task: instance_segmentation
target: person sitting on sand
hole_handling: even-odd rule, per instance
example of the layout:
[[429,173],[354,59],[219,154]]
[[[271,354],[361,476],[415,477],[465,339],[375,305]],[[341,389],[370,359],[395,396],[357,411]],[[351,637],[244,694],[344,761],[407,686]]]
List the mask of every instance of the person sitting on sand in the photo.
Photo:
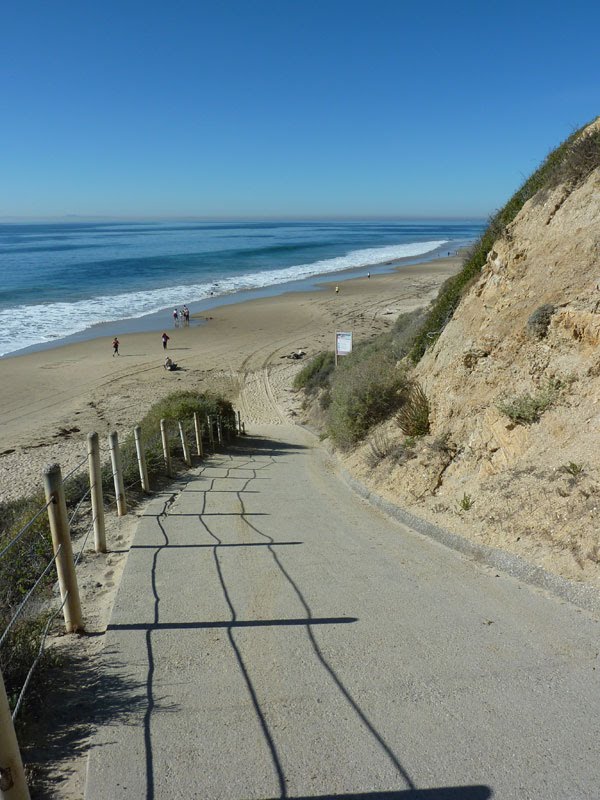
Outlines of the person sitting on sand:
[[173,371],[177,369],[177,364],[173,362],[171,358],[168,355],[165,360],[164,367],[165,369],[169,371]]
[[113,348],[113,358],[115,355],[119,356],[119,345],[120,345],[119,341],[117,337],[114,337],[112,344]]

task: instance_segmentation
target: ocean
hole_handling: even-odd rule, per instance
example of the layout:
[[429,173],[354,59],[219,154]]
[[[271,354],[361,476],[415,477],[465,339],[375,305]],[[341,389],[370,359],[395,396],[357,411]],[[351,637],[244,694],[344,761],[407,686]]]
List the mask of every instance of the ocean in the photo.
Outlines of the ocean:
[[[144,329],[143,321],[158,312],[187,304],[193,313],[226,300],[243,299],[260,291],[264,294],[309,287],[306,280],[343,272],[343,277],[381,271],[402,260],[419,261],[457,250],[475,240],[484,229],[483,221],[278,221],[92,222],[0,224],[0,356],[78,335],[82,338],[114,334],[105,323],[137,320],[129,329]],[[171,317],[165,312],[164,321],[155,321],[153,329],[160,327]]]

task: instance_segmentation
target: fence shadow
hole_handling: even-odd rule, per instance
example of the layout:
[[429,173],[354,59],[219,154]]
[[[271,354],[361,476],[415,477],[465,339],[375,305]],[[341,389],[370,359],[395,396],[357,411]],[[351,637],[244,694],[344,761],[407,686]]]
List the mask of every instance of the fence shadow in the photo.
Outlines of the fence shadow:
[[[22,749],[23,760],[28,764],[28,780],[32,800],[49,800],[60,795],[60,785],[73,771],[65,763],[65,753],[72,760],[85,754],[89,750],[90,740],[96,729],[104,725],[126,720],[133,714],[139,714],[144,707],[146,698],[145,684],[128,679],[126,665],[114,661],[110,648],[92,658],[77,649],[78,641],[73,641],[62,655],[56,649],[48,651],[57,662],[44,671],[44,686],[28,696],[23,716],[17,721],[22,740],[37,743]],[[110,669],[104,667],[110,661]]]
[[292,443],[260,436],[252,435],[237,438],[227,446],[227,452],[233,455],[246,455],[259,456],[263,454],[271,456],[283,455],[289,453],[306,451],[312,448],[305,445]]
[[[471,786],[444,787],[436,788],[393,791],[341,794],[331,794],[315,796],[289,797],[288,800],[487,800],[493,796],[492,788],[482,785],[473,785]],[[278,797],[271,800],[279,800]]]

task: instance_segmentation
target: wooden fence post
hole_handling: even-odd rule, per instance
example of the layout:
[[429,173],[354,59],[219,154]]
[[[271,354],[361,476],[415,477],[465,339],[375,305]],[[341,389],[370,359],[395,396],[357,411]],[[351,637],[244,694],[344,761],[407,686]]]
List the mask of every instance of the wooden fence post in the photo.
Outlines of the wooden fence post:
[[60,466],[56,463],[47,466],[43,472],[46,501],[52,501],[48,507],[48,512],[54,552],[56,556],[56,565],[61,597],[64,603],[63,614],[67,633],[82,631],[84,627],[82,619],[80,600],[75,570],[66,504]]
[[0,670],[0,795],[7,800],[31,800],[27,785],[22,761],[2,675]]
[[179,420],[178,424],[182,446],[184,460],[187,466],[192,466],[192,463],[189,451],[188,445],[183,426],[183,423]]
[[99,438],[97,432],[87,434],[89,479],[90,486],[95,548],[96,553],[106,553],[106,544],[102,481]]
[[200,424],[199,416],[198,412],[194,412],[194,423],[196,440],[197,450],[197,455],[201,458],[203,457],[202,436],[202,428]]
[[127,514],[127,507],[123,480],[123,476],[120,455],[118,436],[117,432],[111,432],[109,435],[109,441],[110,455],[117,506],[117,512],[118,516],[123,516]]
[[172,477],[172,471],[170,450],[167,423],[166,419],[160,419],[160,425],[163,453],[166,473],[168,477]]
[[239,410],[237,411],[238,427],[238,432],[240,436],[242,433],[242,429],[241,414]]
[[223,434],[222,429],[221,416],[217,416],[216,424],[217,430],[217,436],[219,445],[220,447],[223,443]]
[[141,425],[134,428],[134,436],[139,472],[141,481],[142,489],[145,493],[150,493],[150,488],[143,445]]
[[215,448],[214,443],[214,437],[212,417],[208,414],[207,416],[208,436],[209,440],[209,444],[214,453]]

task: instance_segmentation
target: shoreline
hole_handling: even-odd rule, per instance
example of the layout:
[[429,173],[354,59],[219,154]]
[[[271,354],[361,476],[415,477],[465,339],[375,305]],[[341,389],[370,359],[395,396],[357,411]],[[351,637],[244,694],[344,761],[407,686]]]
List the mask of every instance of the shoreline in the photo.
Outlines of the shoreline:
[[[235,305],[259,299],[274,298],[290,293],[319,292],[332,283],[343,283],[364,277],[368,271],[373,276],[386,274],[404,268],[448,259],[446,245],[423,254],[330,272],[316,274],[308,277],[251,289],[241,289],[188,303],[192,318],[197,325],[203,314],[225,305]],[[173,329],[172,309],[169,305],[161,309],[135,317],[129,317],[96,323],[80,331],[47,341],[25,346],[17,350],[0,355],[0,363],[4,360],[104,337],[109,337],[156,332]],[[451,258],[464,251],[465,245],[461,244],[461,240],[456,240],[451,248]]]
[[[120,336],[121,356],[113,357],[110,335],[0,359],[0,501],[14,499],[40,487],[41,468],[50,461],[59,461],[65,469],[85,456],[87,432],[96,431],[102,437],[112,430],[126,435],[153,403],[175,390],[222,391],[236,404],[244,384],[267,369],[277,371],[282,396],[285,400],[295,372],[304,362],[286,360],[285,355],[302,348],[309,358],[323,349],[332,349],[335,330],[353,330],[357,342],[388,330],[399,314],[427,304],[436,294],[443,281],[461,267],[462,257],[446,257],[412,265],[403,265],[391,271],[341,281],[338,274],[314,291],[294,291],[270,297],[214,305],[204,324],[166,329],[170,338],[166,354],[162,347],[160,332],[143,332]],[[259,397],[249,392],[242,411],[247,423],[266,419]],[[170,373],[162,368],[167,354],[182,368]],[[337,282],[340,286],[339,295],[332,291]]]

